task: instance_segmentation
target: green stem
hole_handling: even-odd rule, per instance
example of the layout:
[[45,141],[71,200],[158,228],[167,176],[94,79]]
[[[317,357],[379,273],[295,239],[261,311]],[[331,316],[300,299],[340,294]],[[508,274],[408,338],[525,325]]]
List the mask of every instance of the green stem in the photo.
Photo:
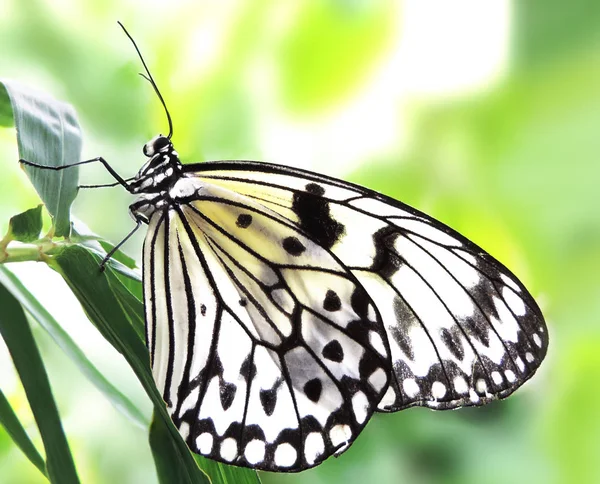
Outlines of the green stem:
[[0,250],[0,263],[31,261],[46,261],[49,255],[51,255],[57,251],[63,244],[57,244],[47,240],[41,240],[33,244],[22,244],[16,247],[6,247]]

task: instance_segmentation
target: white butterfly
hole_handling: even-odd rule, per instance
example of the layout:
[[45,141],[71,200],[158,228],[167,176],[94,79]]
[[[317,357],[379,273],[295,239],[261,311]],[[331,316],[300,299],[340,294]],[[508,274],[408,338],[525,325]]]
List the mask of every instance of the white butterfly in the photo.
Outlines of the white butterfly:
[[[76,163],[102,162],[119,183],[140,197],[129,207],[138,224],[149,224],[143,252],[143,277],[147,340],[154,379],[183,438],[194,452],[231,464],[272,471],[298,471],[315,466],[329,456],[346,450],[376,411],[391,412],[417,405],[440,409],[483,404],[509,395],[533,375],[547,352],[548,336],[543,317],[534,299],[508,269],[470,241],[438,221],[398,201],[356,185],[295,168],[250,161],[227,161],[182,165],[171,141],[171,120],[167,110],[170,130],[168,137],[159,135],[143,147],[148,161],[130,183],[119,176],[102,158]],[[148,79],[165,105],[148,70]]]
[[150,159],[127,188],[141,197],[130,207],[135,218],[148,224],[143,259],[147,339],[154,377],[179,431],[193,451],[223,462],[272,471],[301,471],[347,449],[375,411],[392,412],[416,405],[439,409],[481,404],[507,396],[533,375],[545,355],[548,341],[544,318],[532,297],[509,270],[471,242],[439,222],[399,202],[365,188],[303,170],[259,162],[227,161],[182,165],[168,137],[158,136],[144,147]]

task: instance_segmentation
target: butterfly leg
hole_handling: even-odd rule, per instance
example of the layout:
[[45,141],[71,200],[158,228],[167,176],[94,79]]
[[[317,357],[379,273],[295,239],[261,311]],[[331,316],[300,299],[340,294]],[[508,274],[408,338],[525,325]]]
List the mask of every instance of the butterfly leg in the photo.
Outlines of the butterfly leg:
[[[95,188],[106,188],[110,187],[121,186],[121,183],[117,181],[118,182],[109,183],[105,184],[85,185],[79,185],[78,188],[90,189]],[[123,180],[127,182],[128,182],[134,179],[136,177],[133,177],[129,178]]]
[[108,163],[105,159],[101,157],[95,158],[61,166],[52,166],[42,165],[22,159],[19,160],[20,163],[24,165],[31,166],[41,169],[53,170],[54,171],[59,171],[64,169],[95,162],[99,162],[103,164],[106,169],[113,177],[119,185],[123,186],[126,190],[131,191],[130,187],[126,180],[121,177]]
[[139,229],[142,224],[142,220],[140,218],[136,218],[136,226],[126,235],[124,239],[123,239],[109,251],[103,259],[100,264],[100,270],[102,273],[105,269],[105,266],[108,261],[121,246]]

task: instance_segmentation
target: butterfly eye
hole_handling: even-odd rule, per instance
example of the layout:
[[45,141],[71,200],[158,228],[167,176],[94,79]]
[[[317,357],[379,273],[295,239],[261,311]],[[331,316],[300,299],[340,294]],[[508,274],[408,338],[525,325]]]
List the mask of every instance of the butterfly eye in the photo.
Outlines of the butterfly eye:
[[162,135],[159,135],[154,138],[144,145],[143,150],[144,155],[148,157],[152,156],[170,144],[170,140]]

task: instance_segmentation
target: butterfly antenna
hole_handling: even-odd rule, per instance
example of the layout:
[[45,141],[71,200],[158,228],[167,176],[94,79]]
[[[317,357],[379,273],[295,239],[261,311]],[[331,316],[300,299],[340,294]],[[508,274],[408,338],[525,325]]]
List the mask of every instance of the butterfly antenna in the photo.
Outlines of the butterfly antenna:
[[118,23],[132,43],[141,61],[148,76],[142,73],[139,74],[150,82],[153,87],[163,106],[167,117],[169,128],[168,139],[171,139],[173,132],[172,120],[163,97],[160,92],[152,76],[136,43],[132,37],[120,21],[116,23]]

